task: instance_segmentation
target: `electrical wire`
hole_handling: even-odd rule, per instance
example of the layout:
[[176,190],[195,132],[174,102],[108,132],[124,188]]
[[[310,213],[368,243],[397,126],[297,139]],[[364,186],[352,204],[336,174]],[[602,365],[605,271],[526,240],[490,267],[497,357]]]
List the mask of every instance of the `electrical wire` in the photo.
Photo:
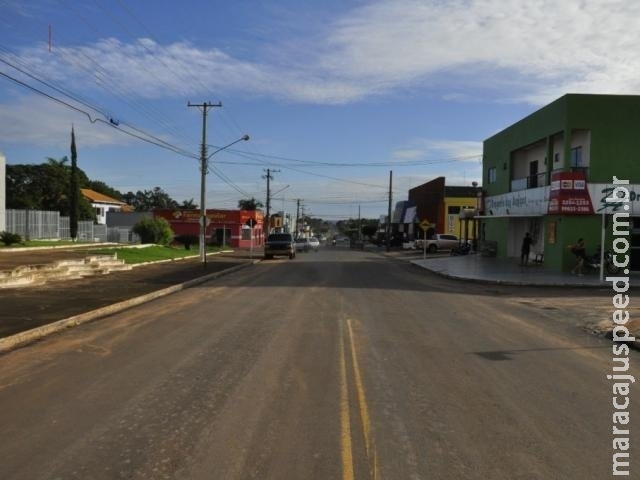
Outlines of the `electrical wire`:
[[[165,149],[173,151],[173,152],[186,157],[198,159],[199,157],[186,151],[161,140],[145,132],[146,137],[126,130],[113,123],[91,115],[90,113],[82,109],[30,85],[4,72],[0,71],[0,75],[17,84],[51,100],[57,103],[86,116],[92,124],[98,123],[102,123],[123,133],[138,139]],[[143,131],[136,129],[140,132]]]
[[[249,156],[255,156],[284,161],[300,163],[306,166],[347,167],[388,167],[411,166],[424,166],[442,163],[449,163],[468,160],[481,157],[482,153],[467,155],[463,156],[447,157],[441,159],[427,160],[398,161],[376,162],[331,162],[304,160],[270,154],[248,152],[236,149],[228,149],[229,152]],[[282,167],[282,164],[277,165]]]

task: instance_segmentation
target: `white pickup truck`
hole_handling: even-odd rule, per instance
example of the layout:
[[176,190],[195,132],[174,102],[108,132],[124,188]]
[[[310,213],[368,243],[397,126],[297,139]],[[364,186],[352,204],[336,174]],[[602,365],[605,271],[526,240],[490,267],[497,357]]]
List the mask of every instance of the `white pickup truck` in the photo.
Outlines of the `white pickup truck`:
[[[426,240],[426,250],[430,253],[435,253],[441,250],[450,250],[460,245],[459,239],[456,235],[446,234],[436,234]],[[416,248],[420,250],[424,250],[424,239],[416,239]]]

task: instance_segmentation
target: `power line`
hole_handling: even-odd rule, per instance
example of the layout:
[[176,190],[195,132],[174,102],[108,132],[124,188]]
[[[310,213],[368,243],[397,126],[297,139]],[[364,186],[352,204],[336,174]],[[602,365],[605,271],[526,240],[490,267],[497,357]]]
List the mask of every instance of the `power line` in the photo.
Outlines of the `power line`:
[[234,153],[239,155],[260,157],[304,164],[306,166],[346,167],[385,167],[408,166],[413,166],[430,165],[438,163],[447,163],[468,160],[481,157],[482,153],[460,156],[447,157],[439,159],[427,160],[398,161],[376,162],[332,162],[305,160],[269,154],[248,152],[236,149],[229,149],[229,153]]
[[[144,133],[148,138],[143,137],[143,136],[120,128],[113,120],[107,121],[97,117],[93,116],[88,112],[82,109],[43,91],[3,72],[0,72],[0,75],[17,84],[68,108],[86,116],[92,124],[99,122],[107,125],[123,133],[138,139],[165,149],[170,150],[180,155],[191,158],[198,158],[197,156],[157,138],[150,134]],[[143,131],[138,129],[139,133]]]

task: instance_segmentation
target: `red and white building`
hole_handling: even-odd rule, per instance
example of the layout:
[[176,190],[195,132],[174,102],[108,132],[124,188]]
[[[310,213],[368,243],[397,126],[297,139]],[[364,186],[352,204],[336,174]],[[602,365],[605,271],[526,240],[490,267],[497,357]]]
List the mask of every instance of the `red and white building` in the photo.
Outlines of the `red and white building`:
[[[206,213],[207,225],[205,235],[208,243],[220,245],[224,244],[236,248],[247,248],[260,246],[264,245],[263,213],[259,210],[254,211],[244,210],[228,210],[208,209]],[[153,211],[154,216],[166,219],[169,223],[176,236],[187,235],[200,236],[200,209],[158,209]]]

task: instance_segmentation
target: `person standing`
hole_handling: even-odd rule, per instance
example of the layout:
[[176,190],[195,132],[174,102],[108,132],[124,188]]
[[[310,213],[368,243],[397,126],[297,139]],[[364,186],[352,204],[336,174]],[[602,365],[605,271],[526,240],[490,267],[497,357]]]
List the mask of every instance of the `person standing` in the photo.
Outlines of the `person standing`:
[[520,263],[523,267],[527,265],[530,253],[530,248],[533,241],[532,237],[531,237],[529,232],[527,232],[524,237],[522,241],[521,252],[521,261]]
[[586,256],[586,250],[585,243],[583,238],[579,238],[576,244],[571,247],[571,252],[575,255],[576,259],[576,263],[571,273],[579,276],[583,276],[583,269],[584,263]]

